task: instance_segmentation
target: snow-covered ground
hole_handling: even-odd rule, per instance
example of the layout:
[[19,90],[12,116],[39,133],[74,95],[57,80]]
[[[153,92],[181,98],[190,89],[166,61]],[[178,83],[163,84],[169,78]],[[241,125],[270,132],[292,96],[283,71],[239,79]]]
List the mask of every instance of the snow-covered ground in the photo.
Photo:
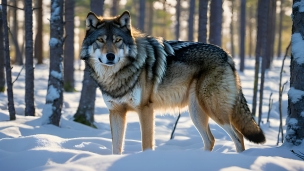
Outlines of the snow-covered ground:
[[[76,111],[80,97],[81,83],[83,75],[82,71],[76,69],[75,76],[77,93],[64,93],[64,104],[60,127],[49,125],[41,125],[41,117],[24,117],[25,106],[24,91],[24,69],[14,85],[14,95],[17,117],[16,121],[8,121],[7,98],[6,94],[0,94],[0,171],[49,170],[114,170],[123,171],[128,170],[132,171],[139,170],[149,171],[164,170],[190,170],[277,170],[304,170],[304,161],[292,153],[289,148],[277,144],[279,120],[278,104],[279,76],[281,64],[281,59],[275,60],[272,69],[266,73],[266,77],[263,106],[263,117],[261,126],[268,140],[262,146],[245,141],[246,151],[240,153],[236,153],[234,145],[229,136],[215,123],[211,121],[210,125],[212,133],[216,139],[214,150],[210,152],[204,151],[202,139],[190,120],[187,112],[182,114],[176,130],[175,139],[169,140],[176,117],[169,115],[157,116],[155,133],[156,143],[155,151],[149,151],[141,152],[140,130],[137,115],[132,113],[128,114],[128,121],[124,155],[111,155],[111,136],[107,109],[104,103],[99,90],[97,92],[95,119],[98,130],[73,122],[73,115]],[[48,65],[35,66],[35,90],[36,112],[41,115],[45,103],[48,74]],[[247,59],[245,72],[240,74],[244,93],[251,108],[253,90],[254,64],[254,59]],[[283,95],[283,116],[284,134],[286,129],[285,122],[287,111],[287,92],[289,88],[288,83]],[[270,123],[266,122],[268,110],[268,101],[271,91],[273,95],[273,105],[270,115]],[[289,80],[289,61],[287,58],[283,82]],[[14,80],[22,67],[14,66],[13,71]],[[304,146],[294,149],[296,153],[304,152]],[[239,59],[235,59],[236,65]]]

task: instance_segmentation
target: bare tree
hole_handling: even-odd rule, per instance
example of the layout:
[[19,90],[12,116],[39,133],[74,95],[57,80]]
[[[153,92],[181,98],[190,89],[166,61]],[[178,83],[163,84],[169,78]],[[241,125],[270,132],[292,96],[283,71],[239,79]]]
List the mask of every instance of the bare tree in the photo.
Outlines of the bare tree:
[[256,41],[255,60],[255,65],[254,84],[253,94],[252,107],[252,115],[255,116],[256,114],[257,99],[258,83],[258,78],[260,66],[260,58],[262,55],[262,43],[261,43],[263,38],[265,38],[265,34],[267,25],[266,24],[267,22],[264,15],[265,15],[264,2],[263,0],[259,0],[258,3],[257,14],[257,30]]
[[148,0],[147,7],[148,5],[147,13],[144,15],[146,15],[148,19],[147,24],[145,29],[149,35],[152,35],[153,31],[153,24],[154,16],[153,18],[154,13],[154,9],[153,4],[154,4],[153,2],[155,1],[151,0],[149,2]]
[[260,89],[259,106],[259,113],[258,124],[259,126],[261,121],[262,115],[263,97],[264,84],[265,72],[267,64],[266,48],[267,40],[266,36],[268,24],[269,5],[270,5],[269,0],[263,0],[262,9],[262,15],[264,16],[262,21],[263,27],[263,29],[260,36],[262,36],[261,40],[261,44],[262,48],[261,47],[262,55],[262,59],[261,78]]
[[207,23],[208,19],[207,21],[208,16],[207,18],[208,10],[208,1],[210,0],[200,0],[199,3],[199,20],[198,25],[199,23],[198,30],[198,41],[200,42],[207,43]]
[[[90,73],[88,70],[87,63],[84,71],[84,75],[82,87],[80,100],[79,103],[77,110],[74,116],[74,121],[93,127],[97,127],[94,124],[94,113],[95,105],[96,93],[97,85],[93,79],[91,78]],[[104,0],[91,0],[90,4],[91,6],[91,11],[98,15],[102,15],[103,14]]]
[[[12,8],[13,14],[13,20],[12,29],[12,33],[11,37],[14,45],[15,51],[15,64],[18,65],[23,65],[23,60],[22,55],[18,41],[18,23],[17,18],[18,20],[17,14],[17,10],[19,9],[15,8]],[[13,1],[13,6],[16,7],[17,7],[17,4],[18,0],[13,0],[12,3]]]
[[266,60],[266,69],[269,69],[273,59],[274,51],[274,45],[276,29],[275,24],[276,26],[276,0],[269,0],[269,9],[268,16],[267,37],[267,42],[266,47],[267,45],[266,52],[266,56],[265,54]]
[[246,27],[246,0],[241,0],[241,4],[240,9],[241,7],[240,12],[241,10],[240,19],[241,19],[240,24],[240,71],[242,72],[244,71],[245,63],[245,43]]
[[188,21],[188,39],[189,41],[193,41],[194,27],[194,21],[195,5],[195,0],[190,0],[189,12]]
[[234,25],[233,27],[234,23],[234,12],[235,0],[231,0],[231,16],[230,31],[230,40],[231,48],[231,52],[230,52],[233,57],[235,56],[234,40]]
[[13,89],[11,71],[10,57],[9,48],[8,26],[7,17],[7,0],[2,0],[2,10],[4,33],[4,37],[5,51],[4,49],[5,57],[6,76],[7,89],[8,105],[10,120],[15,120],[16,118],[16,114],[14,104]]
[[32,4],[32,0],[25,0],[25,51],[26,60],[25,71],[25,101],[26,105],[25,110],[25,115],[28,116],[35,116],[34,95],[34,77],[33,56],[33,15]]
[[144,32],[145,30],[144,31],[145,21],[145,7],[146,5],[145,0],[139,0],[139,9],[138,24],[138,28],[139,30]]
[[118,14],[119,0],[112,0],[111,12],[111,16],[116,16]]
[[215,44],[216,45],[221,46],[221,40],[222,22],[222,11],[223,13],[222,4],[222,0],[211,0],[210,9],[210,22],[209,41],[211,44]]
[[5,64],[4,47],[4,42],[3,27],[2,10],[2,6],[0,6],[0,93],[4,92],[5,90],[5,71],[4,73]]
[[179,40],[180,34],[180,23],[181,7],[181,0],[177,0],[176,5],[176,18],[175,33],[175,39],[178,40]]
[[60,122],[62,106],[63,104],[63,75],[62,71],[63,39],[63,0],[51,0],[51,6],[50,29],[50,39],[49,43],[50,47],[50,62],[49,77],[47,93],[46,100],[46,104],[43,110],[43,118],[46,120],[42,121],[47,124],[51,124],[59,126]]
[[292,18],[293,22],[292,29],[292,38],[291,36],[292,48],[291,60],[290,71],[291,72],[290,79],[290,89],[288,93],[288,112],[286,133],[285,140],[284,144],[294,146],[298,146],[304,143],[304,83],[304,57],[303,53],[304,41],[304,10],[303,12],[304,6],[303,1],[297,0],[293,0],[292,13]]
[[277,57],[280,57],[281,56],[282,40],[282,29],[283,21],[284,11],[285,13],[283,6],[284,0],[280,0],[280,11],[279,18],[278,33],[278,42],[277,53]]
[[248,39],[249,45],[248,54],[250,58],[252,57],[253,45],[252,35],[253,31],[253,24],[252,19],[254,18],[253,13],[253,9],[252,4],[249,8],[249,14],[247,22],[248,24],[248,32],[249,30]]
[[68,92],[73,92],[74,90],[74,56],[75,58],[74,51],[74,14],[75,0],[69,0],[65,1],[65,28],[66,34],[64,48],[64,90]]
[[[37,64],[43,64],[43,13],[42,0],[36,0],[37,7],[36,10],[36,14],[37,22],[36,20],[37,26],[37,32],[36,36],[35,41],[34,55],[37,60]],[[67,2],[69,2],[68,0]]]

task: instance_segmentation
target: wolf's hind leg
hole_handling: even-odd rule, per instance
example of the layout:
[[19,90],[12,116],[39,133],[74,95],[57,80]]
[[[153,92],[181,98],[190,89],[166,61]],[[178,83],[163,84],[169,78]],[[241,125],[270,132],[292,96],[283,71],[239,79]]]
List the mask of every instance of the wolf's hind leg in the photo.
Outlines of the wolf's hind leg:
[[241,152],[245,150],[243,135],[237,130],[235,129],[233,125],[229,124],[224,124],[226,125],[221,125],[221,126],[229,135],[233,141],[235,145],[236,149],[237,152]]
[[154,118],[155,120],[153,109],[150,105],[147,105],[138,111],[138,112],[141,130],[142,148],[143,151],[147,149],[151,149],[154,150],[155,143],[154,136],[154,131],[155,123]]
[[204,142],[204,150],[212,151],[212,150],[214,146],[215,140],[210,130],[209,123],[208,125],[209,116],[205,114],[201,107],[199,105],[197,101],[197,99],[194,93],[191,93],[190,98],[189,109],[189,113],[192,120],[195,126],[199,132]]
[[126,112],[116,111],[110,110],[110,122],[112,138],[112,153],[115,154],[121,154],[123,151],[124,141],[125,137],[126,125]]

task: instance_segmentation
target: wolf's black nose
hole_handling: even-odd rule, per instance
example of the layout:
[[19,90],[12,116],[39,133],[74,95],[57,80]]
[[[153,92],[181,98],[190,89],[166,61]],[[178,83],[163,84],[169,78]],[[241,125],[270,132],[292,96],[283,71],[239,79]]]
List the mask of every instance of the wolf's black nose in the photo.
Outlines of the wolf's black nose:
[[108,53],[106,56],[108,60],[113,61],[115,59],[115,55],[112,53]]

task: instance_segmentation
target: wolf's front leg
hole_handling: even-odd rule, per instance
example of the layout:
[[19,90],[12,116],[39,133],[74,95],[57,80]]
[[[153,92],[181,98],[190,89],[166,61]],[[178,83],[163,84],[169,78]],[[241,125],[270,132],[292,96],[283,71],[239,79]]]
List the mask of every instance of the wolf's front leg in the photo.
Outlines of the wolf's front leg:
[[126,124],[126,112],[124,111],[118,111],[110,110],[110,122],[112,137],[112,153],[115,154],[122,154],[123,150],[125,136]]
[[142,150],[150,149],[154,150],[154,146],[155,142],[154,137],[154,129],[155,125],[153,108],[150,106],[144,106],[143,108],[138,111],[140,123],[141,128]]

